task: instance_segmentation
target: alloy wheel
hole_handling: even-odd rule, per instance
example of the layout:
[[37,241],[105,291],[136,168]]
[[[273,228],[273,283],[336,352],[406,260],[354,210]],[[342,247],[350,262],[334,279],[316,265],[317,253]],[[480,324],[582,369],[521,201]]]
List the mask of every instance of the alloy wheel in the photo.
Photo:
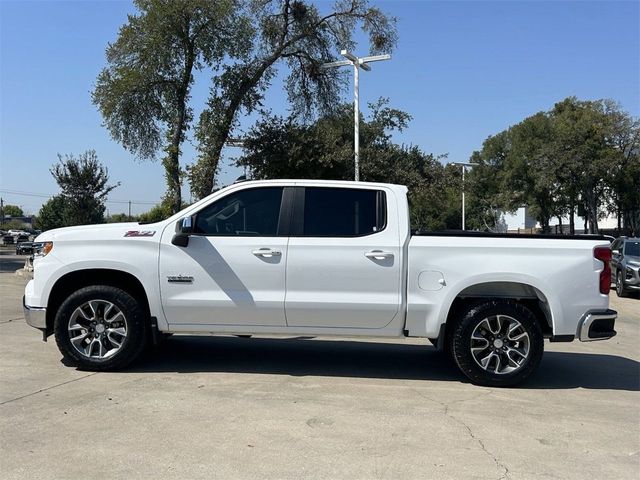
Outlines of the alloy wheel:
[[105,300],[96,299],[87,301],[73,311],[68,323],[69,340],[76,351],[85,357],[99,360],[109,358],[118,352],[127,338],[127,320],[121,310],[114,304]]
[[529,334],[521,323],[514,318],[506,315],[494,315],[485,318],[475,327],[471,335],[471,353],[476,363],[485,371],[499,375],[511,373],[519,369],[524,365],[530,354],[530,341]]

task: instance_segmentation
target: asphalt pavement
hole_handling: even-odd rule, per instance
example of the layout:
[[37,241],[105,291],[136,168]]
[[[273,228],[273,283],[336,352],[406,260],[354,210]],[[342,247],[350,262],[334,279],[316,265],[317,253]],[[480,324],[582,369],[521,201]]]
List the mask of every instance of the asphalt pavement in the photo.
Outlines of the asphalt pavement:
[[612,298],[612,308],[619,310],[618,336],[606,342],[548,344],[538,372],[520,388],[498,389],[472,386],[445,357],[421,339],[367,340],[360,339],[254,338],[175,336],[128,370],[115,373],[86,373],[64,365],[52,337],[43,344],[40,333],[25,324],[21,309],[22,290],[27,280],[10,272],[22,266],[24,257],[0,254],[0,477],[4,479],[110,478],[333,479],[542,479],[638,479],[640,468],[640,300]]

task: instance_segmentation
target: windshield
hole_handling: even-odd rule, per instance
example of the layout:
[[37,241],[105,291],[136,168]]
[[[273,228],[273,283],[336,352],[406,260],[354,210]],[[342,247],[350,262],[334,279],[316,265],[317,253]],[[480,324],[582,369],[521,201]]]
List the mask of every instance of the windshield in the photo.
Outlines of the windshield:
[[640,241],[628,241],[626,242],[625,243],[624,250],[624,254],[628,256],[636,256],[636,257],[640,256]]

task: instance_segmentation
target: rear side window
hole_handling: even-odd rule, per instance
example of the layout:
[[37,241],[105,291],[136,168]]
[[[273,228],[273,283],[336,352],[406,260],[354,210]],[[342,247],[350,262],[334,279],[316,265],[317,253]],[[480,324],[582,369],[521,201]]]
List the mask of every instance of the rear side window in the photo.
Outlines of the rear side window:
[[337,188],[305,187],[304,204],[303,236],[326,237],[354,237],[368,235],[381,231],[386,225],[386,209],[384,192],[375,190]]
[[223,236],[277,236],[283,190],[282,186],[261,188],[247,189],[228,195],[206,207],[197,214],[195,224],[195,233]]

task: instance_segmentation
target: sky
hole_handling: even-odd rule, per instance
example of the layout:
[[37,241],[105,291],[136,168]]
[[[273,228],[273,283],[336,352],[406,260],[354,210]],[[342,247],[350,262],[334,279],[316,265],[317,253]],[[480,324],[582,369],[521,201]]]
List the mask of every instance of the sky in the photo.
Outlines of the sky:
[[[573,94],[581,99],[612,98],[635,117],[640,116],[640,1],[480,1],[371,1],[387,14],[397,17],[399,41],[390,61],[372,64],[372,71],[360,74],[360,95],[363,106],[381,96],[389,98],[392,106],[408,112],[413,118],[408,129],[394,138],[398,142],[416,145],[428,153],[449,155],[445,161],[465,161],[489,137]],[[79,154],[88,149],[95,149],[101,162],[108,167],[111,180],[121,184],[109,195],[108,213],[126,212],[131,200],[133,215],[147,210],[161,199],[166,187],[160,162],[140,161],[111,139],[90,96],[97,74],[105,65],[104,48],[117,37],[118,29],[135,9],[130,1],[0,1],[0,195],[6,203],[21,205],[26,212],[36,214],[44,200],[60,191],[49,171],[59,154]],[[267,94],[265,106],[280,114],[287,113],[287,98],[277,80]],[[242,172],[230,164],[242,151],[228,148],[218,183],[229,184]],[[209,85],[207,77],[197,75],[191,102],[197,115],[205,102]],[[191,141],[183,146],[182,166],[194,161],[196,153]],[[368,55],[368,45],[362,42],[353,53],[362,56]],[[343,101],[352,101],[352,86],[342,92]],[[249,128],[252,119],[241,119],[241,128]],[[330,2],[319,2],[321,10],[330,8]],[[189,201],[188,184],[183,195]]]

